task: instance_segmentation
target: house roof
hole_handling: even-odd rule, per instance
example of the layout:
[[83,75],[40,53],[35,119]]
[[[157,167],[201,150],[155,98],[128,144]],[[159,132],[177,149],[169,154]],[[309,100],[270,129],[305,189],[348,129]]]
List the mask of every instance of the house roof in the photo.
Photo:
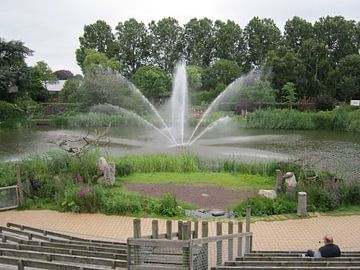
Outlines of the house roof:
[[53,83],[48,82],[46,85],[47,90],[50,92],[57,92],[61,91],[64,85],[67,80],[59,80]]

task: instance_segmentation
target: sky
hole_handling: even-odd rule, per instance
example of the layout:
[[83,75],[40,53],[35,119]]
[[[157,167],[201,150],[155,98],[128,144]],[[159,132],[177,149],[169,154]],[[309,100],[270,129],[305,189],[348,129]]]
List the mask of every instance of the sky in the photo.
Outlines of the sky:
[[79,38],[83,33],[84,25],[91,24],[100,19],[105,21],[114,29],[119,22],[123,22],[130,18],[134,18],[147,24],[153,20],[157,21],[165,17],[172,17],[178,20],[181,25],[185,24],[192,18],[209,18],[213,20],[233,20],[243,28],[255,16],[262,18],[272,18],[282,31],[286,21],[294,16],[298,16],[313,23],[321,17],[341,15],[348,20],[360,21],[360,0],[223,0],[181,0],[177,1],[167,0],[53,0],[0,0],[0,37],[7,41],[14,40],[21,40],[28,47],[34,51],[33,56],[27,58],[27,63],[32,66],[38,61],[45,61],[53,70],[66,69],[76,74],[81,72],[75,58],[75,51],[79,46]]

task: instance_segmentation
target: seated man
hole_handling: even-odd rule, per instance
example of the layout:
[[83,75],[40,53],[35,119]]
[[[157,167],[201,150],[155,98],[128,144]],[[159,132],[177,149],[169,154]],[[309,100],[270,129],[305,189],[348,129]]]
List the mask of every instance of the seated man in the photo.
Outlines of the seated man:
[[326,258],[333,257],[337,257],[341,256],[341,252],[339,247],[333,243],[333,237],[330,235],[325,235],[323,239],[324,242],[324,246],[323,246],[314,252],[313,250],[308,250],[306,254],[306,256],[313,257],[322,257]]

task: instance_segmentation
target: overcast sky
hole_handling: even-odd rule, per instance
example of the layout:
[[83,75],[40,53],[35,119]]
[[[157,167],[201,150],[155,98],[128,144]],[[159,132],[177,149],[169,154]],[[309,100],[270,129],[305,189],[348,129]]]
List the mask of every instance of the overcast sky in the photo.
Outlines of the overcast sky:
[[93,23],[99,19],[104,20],[114,29],[117,24],[132,17],[147,24],[152,20],[156,21],[166,17],[174,17],[182,25],[194,17],[199,18],[207,17],[213,20],[235,20],[242,28],[255,16],[262,18],[272,18],[281,30],[287,19],[298,16],[314,23],[319,17],[340,15],[356,21],[360,21],[360,0],[223,0],[117,0],[0,0],[0,37],[6,40],[22,40],[26,46],[34,50],[34,55],[28,58],[27,62],[31,65],[38,61],[42,60],[49,64],[52,70],[67,69],[75,73],[81,73],[80,68],[76,65],[75,51],[79,46],[78,38],[82,35],[84,25]]

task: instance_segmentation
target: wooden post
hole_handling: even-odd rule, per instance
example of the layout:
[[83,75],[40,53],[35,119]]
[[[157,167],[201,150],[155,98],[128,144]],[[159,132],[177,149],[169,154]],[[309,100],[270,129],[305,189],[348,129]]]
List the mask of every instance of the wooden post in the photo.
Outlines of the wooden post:
[[24,198],[22,186],[21,177],[21,173],[20,164],[16,164],[17,183],[18,187],[18,202],[21,207],[24,203]]
[[[206,221],[202,221],[202,238],[204,238],[208,237],[208,222]],[[204,252],[203,250],[205,256],[204,257],[204,263],[206,266],[206,270],[208,266],[208,245],[207,243],[202,245],[204,250]]]
[[171,220],[167,220],[166,223],[166,238],[170,240],[172,239],[172,222]]
[[200,236],[198,234],[199,232],[199,223],[200,222],[196,221],[194,223],[194,229],[193,238],[196,239]]
[[182,238],[182,228],[183,222],[182,221],[178,221],[178,239],[181,240]]
[[277,193],[281,192],[284,179],[282,174],[281,170],[277,169],[276,172],[276,180],[275,189],[276,193]]
[[134,238],[141,238],[141,220],[139,219],[134,219],[133,222],[133,228]]
[[192,235],[192,225],[191,221],[187,221],[188,226],[187,235],[188,233],[187,238],[187,239],[191,239]]
[[[246,213],[246,232],[250,232],[251,213],[251,206],[247,206]],[[249,253],[250,251],[250,237],[248,236],[246,236],[245,247],[245,252]]]
[[152,239],[158,239],[159,237],[159,231],[158,224],[158,220],[152,220]]
[[[233,239],[228,239],[228,259],[229,261],[233,260]],[[228,234],[231,235],[233,234],[233,222],[230,221],[228,224]]]
[[[139,219],[134,219],[133,222],[133,230],[134,238],[141,238],[141,220]],[[141,264],[141,247],[139,246],[135,246],[134,249],[134,264],[137,265]]]
[[307,215],[307,193],[305,192],[298,192],[298,200],[297,211],[297,215],[300,217],[306,217]]
[[[183,265],[184,269],[190,269],[190,257],[191,259],[190,250],[190,241],[189,242],[189,247],[183,247],[182,253],[183,261]],[[182,225],[182,240],[190,240],[189,236],[189,223],[187,222],[183,222]]]
[[[216,265],[219,266],[222,264],[222,240],[216,242]],[[216,234],[217,236],[221,236],[222,234],[222,224],[221,222],[217,222],[216,225]]]
[[[237,255],[238,257],[242,257],[243,255],[243,250],[242,252],[243,246],[243,238],[241,235],[237,240],[238,248],[237,248],[238,250]],[[243,222],[238,222],[238,233],[242,233],[243,231]]]
[[26,184],[28,195],[29,196],[31,196],[32,192],[32,189],[30,179],[28,173],[26,173]]

